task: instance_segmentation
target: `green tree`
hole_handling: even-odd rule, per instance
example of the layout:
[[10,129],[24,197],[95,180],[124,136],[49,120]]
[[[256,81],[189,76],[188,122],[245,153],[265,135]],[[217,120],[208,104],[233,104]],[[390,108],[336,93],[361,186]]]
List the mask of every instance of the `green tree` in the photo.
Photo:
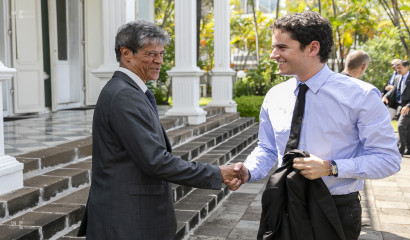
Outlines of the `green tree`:
[[155,0],[155,20],[158,25],[166,31],[167,31],[170,37],[170,42],[165,48],[166,53],[163,59],[163,65],[161,66],[159,79],[155,82],[152,81],[147,83],[148,88],[154,93],[156,100],[158,104],[169,104],[169,98],[171,94],[171,81],[166,71],[172,69],[175,65],[175,33],[174,29],[175,25],[174,6],[174,0]]
[[[270,25],[272,24],[273,20],[265,14],[257,10],[254,15],[248,15],[244,14],[239,1],[230,1],[233,5],[230,24],[231,32],[231,53],[240,59],[241,69],[245,70],[250,56],[258,56],[257,52],[261,53],[261,59],[263,55],[269,55],[271,51],[271,34]],[[258,27],[258,38],[255,30],[255,20]],[[257,42],[259,43],[257,51]]]
[[370,64],[362,79],[374,85],[382,91],[382,88],[389,78],[389,76],[392,72],[390,64],[391,60],[397,58],[401,58],[404,56],[399,54],[401,52],[404,54],[403,48],[400,43],[399,34],[395,28],[392,28],[388,33],[384,35],[376,36],[372,39],[366,42],[363,48],[364,51],[368,52],[371,60]]
[[279,75],[277,71],[278,67],[278,63],[274,60],[270,59],[268,55],[264,55],[261,59],[256,69],[252,69],[247,71],[247,76],[244,78],[236,81],[234,87],[234,97],[249,96],[253,95],[260,96],[264,96],[273,86],[286,80],[288,78]]

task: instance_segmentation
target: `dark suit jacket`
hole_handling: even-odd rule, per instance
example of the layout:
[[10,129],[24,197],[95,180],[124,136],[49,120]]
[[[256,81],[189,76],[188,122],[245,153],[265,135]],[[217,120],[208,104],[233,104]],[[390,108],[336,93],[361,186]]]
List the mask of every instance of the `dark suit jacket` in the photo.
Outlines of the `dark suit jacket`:
[[306,151],[292,150],[283,156],[283,165],[274,172],[271,176],[262,197],[262,213],[258,235],[258,239],[273,240],[346,240],[336,207],[328,189],[321,178],[312,181],[305,178],[300,174],[298,170],[293,169],[293,159],[296,157],[308,157],[309,155]]
[[[389,79],[383,87],[381,92],[383,96],[384,95],[389,91],[385,90],[385,88],[389,85],[390,81],[391,80],[396,77],[396,72],[395,72],[389,76]],[[394,83],[394,80],[393,81]]]
[[173,239],[176,231],[176,220],[174,210],[174,199],[170,182],[201,188],[221,189],[222,179],[220,169],[216,166],[184,161],[179,157],[171,155],[171,146],[164,130],[154,110],[147,97],[134,81],[124,73],[117,71],[101,92],[94,111],[93,126],[92,181],[85,214],[78,235],[86,235],[88,239],[105,240],[116,240]]
[[[398,86],[402,77],[403,76],[400,75],[396,76],[394,82],[394,87],[384,96],[388,99],[389,103],[388,106],[392,108],[397,108],[398,104],[399,105],[397,101],[396,100],[396,95]],[[406,80],[406,83],[404,87],[403,92],[401,95],[402,102],[400,105],[403,107],[407,105],[409,108],[410,106],[410,84],[409,86],[410,78],[410,74],[409,74]]]

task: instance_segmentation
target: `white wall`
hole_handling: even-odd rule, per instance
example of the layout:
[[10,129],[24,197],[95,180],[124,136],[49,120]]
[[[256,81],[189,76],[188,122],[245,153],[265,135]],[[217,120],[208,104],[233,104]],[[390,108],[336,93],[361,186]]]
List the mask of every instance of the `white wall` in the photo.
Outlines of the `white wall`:
[[[96,104],[101,89],[100,86],[100,80],[91,73],[91,71],[95,70],[103,63],[104,55],[102,29],[102,1],[98,0],[87,0],[84,7],[85,9],[84,19],[85,47],[85,63],[86,99],[86,105],[92,105]],[[114,49],[110,50],[114,52]]]

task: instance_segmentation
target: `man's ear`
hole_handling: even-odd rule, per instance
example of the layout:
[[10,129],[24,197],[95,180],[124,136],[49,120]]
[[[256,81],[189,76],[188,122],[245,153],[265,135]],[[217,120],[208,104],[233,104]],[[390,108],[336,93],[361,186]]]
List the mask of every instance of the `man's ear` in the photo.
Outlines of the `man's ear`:
[[361,69],[362,71],[367,69],[368,65],[368,63],[364,63],[366,64],[362,64]]
[[121,59],[127,62],[129,62],[131,57],[133,56],[133,52],[128,48],[124,46],[123,45],[120,49],[121,55]]
[[309,49],[309,56],[315,56],[319,54],[320,47],[320,43],[317,41],[313,41],[308,45]]

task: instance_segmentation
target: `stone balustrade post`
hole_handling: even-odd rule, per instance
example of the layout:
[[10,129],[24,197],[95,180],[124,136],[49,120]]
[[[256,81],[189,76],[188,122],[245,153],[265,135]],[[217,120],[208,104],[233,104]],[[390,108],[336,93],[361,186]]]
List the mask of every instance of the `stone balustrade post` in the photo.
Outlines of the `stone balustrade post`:
[[[16,190],[23,187],[23,171],[24,165],[16,160],[13,156],[5,155],[4,144],[4,136],[3,115],[3,111],[1,108],[0,115],[0,184],[0,195]],[[16,71],[16,69],[6,67],[0,60],[0,106],[3,107],[2,88],[2,82],[6,81],[11,79]]]

